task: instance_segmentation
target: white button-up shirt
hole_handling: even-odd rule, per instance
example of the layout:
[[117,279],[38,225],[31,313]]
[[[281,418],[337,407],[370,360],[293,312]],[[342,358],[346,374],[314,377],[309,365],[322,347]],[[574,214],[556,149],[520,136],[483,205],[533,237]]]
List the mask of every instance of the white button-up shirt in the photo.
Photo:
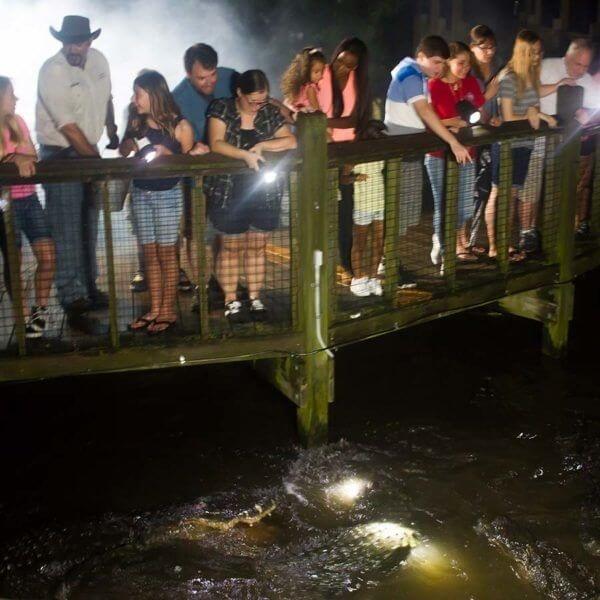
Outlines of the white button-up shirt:
[[[541,84],[553,84],[568,76],[567,69],[563,58],[547,58],[542,61],[541,74]],[[597,85],[589,73],[585,73],[582,77],[576,80],[576,84],[584,88],[583,108],[595,108],[593,105],[595,97]],[[557,92],[540,99],[540,109],[543,114],[555,115],[557,111]]]
[[83,68],[71,66],[61,51],[46,61],[40,69],[38,81],[38,93],[36,109],[36,127],[37,141],[41,144],[68,147],[70,143],[60,131],[63,126],[73,123],[80,128],[91,145],[95,145],[99,142],[105,125],[108,102],[111,96],[111,83],[109,65],[103,54],[96,49],[90,48]]

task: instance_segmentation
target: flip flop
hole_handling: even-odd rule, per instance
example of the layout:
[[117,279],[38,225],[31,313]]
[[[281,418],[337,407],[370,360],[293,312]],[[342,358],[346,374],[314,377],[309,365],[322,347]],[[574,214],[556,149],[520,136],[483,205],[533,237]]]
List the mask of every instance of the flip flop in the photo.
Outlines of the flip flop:
[[[133,323],[128,324],[128,330],[134,332],[141,331],[147,329],[150,325],[154,323],[156,319],[149,319],[144,316],[137,318]],[[135,326],[136,324],[140,324],[139,326]]]
[[177,320],[169,321],[171,320],[161,320],[155,319],[153,323],[155,325],[167,325],[163,328],[158,330],[147,330],[148,335],[159,335],[164,333],[175,327],[177,324]]
[[465,263],[476,262],[478,259],[478,257],[470,252],[461,252],[456,254],[457,260],[457,261],[461,263]]

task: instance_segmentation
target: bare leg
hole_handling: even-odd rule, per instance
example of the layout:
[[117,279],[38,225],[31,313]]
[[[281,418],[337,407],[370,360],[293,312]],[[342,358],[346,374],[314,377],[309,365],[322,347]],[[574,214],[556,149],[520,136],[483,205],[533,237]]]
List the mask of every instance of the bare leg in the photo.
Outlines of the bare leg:
[[469,247],[469,243],[468,226],[466,223],[461,227],[457,230],[456,247],[456,255],[466,255],[470,254]]
[[366,244],[370,225],[357,225],[355,222],[353,225],[351,257],[352,269],[355,278],[359,279],[368,275],[365,271],[364,260]]
[[519,198],[519,192],[518,188],[512,187],[511,201],[509,209],[509,253],[511,262],[517,262],[523,260],[526,255],[522,252],[518,251],[512,243],[515,236],[513,230],[515,218],[515,213],[517,210],[519,215],[516,238],[520,237],[520,231],[527,228],[526,225],[530,223],[531,215],[531,202],[522,202]]
[[266,247],[269,233],[255,232],[248,232],[246,235],[244,263],[248,287],[248,292],[251,299],[259,298],[260,292],[264,285],[266,270]]
[[493,184],[485,209],[485,219],[489,246],[488,255],[491,259],[497,256],[496,239],[496,209],[498,193],[498,187]]
[[45,238],[34,243],[32,247],[37,263],[35,278],[35,290],[36,306],[47,307],[55,270],[55,250],[53,241],[49,238]]
[[216,259],[216,272],[218,280],[224,292],[226,303],[235,300],[240,267],[239,262],[239,251],[243,244],[244,237],[240,236],[221,235],[222,244]]
[[168,324],[177,320],[177,315],[175,310],[175,306],[179,268],[179,264],[177,258],[177,245],[157,245],[158,260],[162,285],[160,296],[160,304],[158,314],[156,318],[157,322],[149,326],[148,330],[153,333],[157,333],[168,328]]
[[375,220],[372,222],[371,235],[371,248],[370,267],[368,275],[371,279],[377,277],[377,271],[383,255],[384,231],[384,220]]
[[162,299],[162,279],[158,257],[158,245],[154,243],[143,245],[145,266],[146,270],[145,274],[150,295],[151,306],[148,312],[131,323],[130,328],[134,331],[143,329],[148,326],[148,321],[153,321],[159,315]]

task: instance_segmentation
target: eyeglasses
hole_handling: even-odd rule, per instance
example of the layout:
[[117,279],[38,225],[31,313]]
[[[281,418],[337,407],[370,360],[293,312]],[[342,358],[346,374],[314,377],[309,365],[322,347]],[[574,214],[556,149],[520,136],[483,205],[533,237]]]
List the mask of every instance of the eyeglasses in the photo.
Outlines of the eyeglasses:
[[270,102],[270,97],[268,97],[264,100],[259,100],[261,101],[253,100],[249,100],[247,97],[246,100],[251,106],[261,107],[264,106]]

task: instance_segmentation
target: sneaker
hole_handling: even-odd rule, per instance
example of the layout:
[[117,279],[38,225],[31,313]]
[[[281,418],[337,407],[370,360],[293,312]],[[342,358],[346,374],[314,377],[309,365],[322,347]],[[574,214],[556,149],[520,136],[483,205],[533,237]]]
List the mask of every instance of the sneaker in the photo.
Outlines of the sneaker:
[[435,233],[432,237],[432,249],[430,255],[431,261],[433,265],[439,265],[442,260],[442,250],[439,238]]
[[250,300],[249,308],[251,314],[254,319],[259,320],[263,320],[266,315],[266,309],[262,301],[258,297]]
[[523,230],[521,233],[519,243],[519,249],[527,254],[531,254],[535,253],[539,250],[540,246],[539,235],[536,229],[532,228],[532,229]]
[[29,320],[27,320],[25,326],[25,334],[26,338],[31,339],[37,339],[41,337],[42,337],[42,332],[38,331],[32,327]]
[[29,321],[30,326],[41,335],[45,332],[48,322],[49,312],[47,307],[43,307],[33,306],[31,314]]
[[575,235],[575,239],[578,241],[583,241],[591,238],[591,231],[590,227],[589,222],[584,220],[579,225],[576,230]]
[[369,291],[371,295],[379,296],[383,296],[383,289],[380,280],[377,278],[369,278],[368,285]]
[[355,296],[364,297],[369,296],[371,292],[370,293],[369,278],[367,277],[363,277],[361,278],[352,278],[350,285],[350,290]]
[[130,290],[135,293],[141,293],[147,291],[147,285],[144,274],[140,271],[137,271],[134,275],[130,283]]
[[242,304],[239,300],[234,300],[229,302],[225,303],[225,308],[224,315],[230,322],[234,323],[238,323],[244,321],[242,310]]
[[377,275],[381,276],[385,275],[385,260],[383,257],[380,263],[379,263],[377,271]]
[[178,292],[188,292],[193,290],[194,286],[184,270],[180,267],[179,271]]
[[415,276],[407,270],[400,266],[398,270],[398,289],[412,289],[417,287],[417,284]]

